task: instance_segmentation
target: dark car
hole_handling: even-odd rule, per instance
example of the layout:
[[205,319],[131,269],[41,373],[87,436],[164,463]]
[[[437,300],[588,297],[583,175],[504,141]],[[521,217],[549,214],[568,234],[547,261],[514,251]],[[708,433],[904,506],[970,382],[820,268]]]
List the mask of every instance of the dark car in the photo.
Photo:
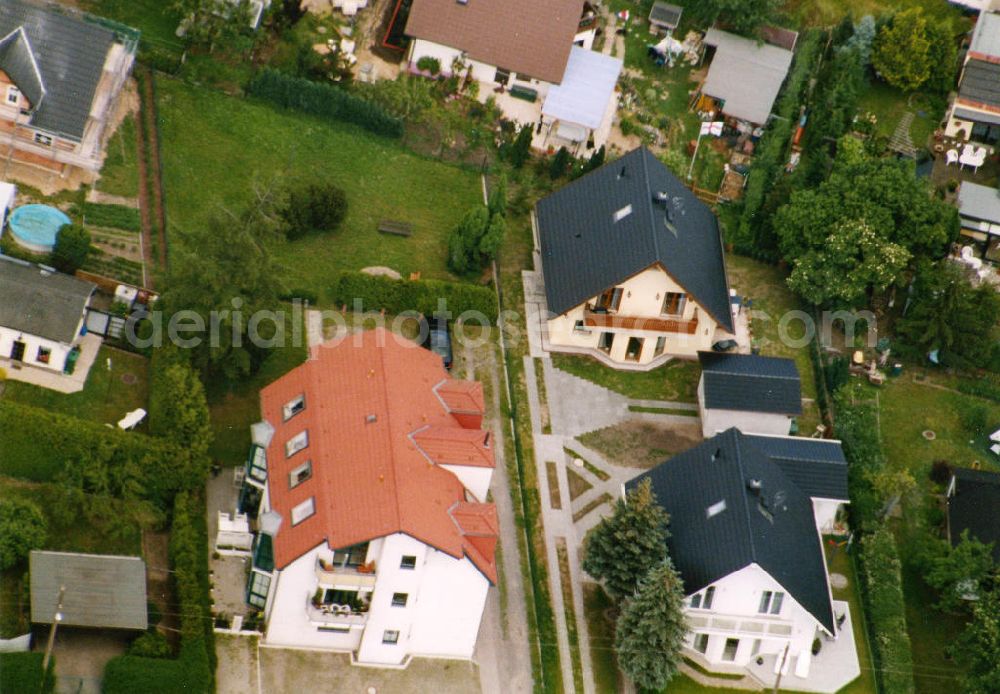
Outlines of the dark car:
[[447,320],[441,317],[435,316],[429,321],[423,319],[420,333],[426,335],[422,346],[441,356],[445,369],[451,370],[453,358],[450,332]]
[[727,339],[716,342],[712,346],[713,351],[720,352],[729,352],[734,350],[738,347],[738,343],[735,340]]

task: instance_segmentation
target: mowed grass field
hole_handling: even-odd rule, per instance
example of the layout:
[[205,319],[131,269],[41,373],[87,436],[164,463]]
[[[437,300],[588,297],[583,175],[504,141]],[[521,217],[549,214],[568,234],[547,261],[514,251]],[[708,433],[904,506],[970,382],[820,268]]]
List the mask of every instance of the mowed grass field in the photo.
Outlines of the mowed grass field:
[[[274,243],[274,256],[281,264],[288,289],[313,289],[322,300],[331,298],[329,291],[340,271],[387,265],[405,276],[418,271],[423,278],[454,279],[446,268],[446,236],[468,209],[482,201],[479,174],[415,155],[398,143],[357,128],[194,87],[164,77],[157,82],[169,244],[176,246],[180,230],[193,228],[218,212],[242,213],[254,200],[255,192],[315,182],[332,182],[345,189],[350,207],[344,224],[336,233],[312,235],[298,241]],[[378,233],[377,224],[384,218],[412,223],[413,235],[408,238]]]

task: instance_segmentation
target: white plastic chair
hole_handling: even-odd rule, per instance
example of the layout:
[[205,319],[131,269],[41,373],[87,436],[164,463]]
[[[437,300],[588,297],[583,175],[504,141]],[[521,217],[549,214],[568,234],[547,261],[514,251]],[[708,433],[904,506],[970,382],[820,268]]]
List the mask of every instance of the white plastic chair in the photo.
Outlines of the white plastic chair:
[[946,165],[958,164],[959,159],[959,152],[955,149],[950,149],[945,152],[946,161]]

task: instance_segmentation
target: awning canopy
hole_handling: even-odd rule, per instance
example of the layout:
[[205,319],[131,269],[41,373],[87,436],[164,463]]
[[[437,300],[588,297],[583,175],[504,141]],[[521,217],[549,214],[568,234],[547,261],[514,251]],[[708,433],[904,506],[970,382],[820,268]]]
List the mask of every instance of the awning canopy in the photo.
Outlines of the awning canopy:
[[576,124],[592,130],[600,127],[608,108],[609,101],[613,98],[615,85],[623,65],[622,61],[575,45],[570,54],[566,70],[561,83],[550,88],[542,108],[543,115],[559,121]]

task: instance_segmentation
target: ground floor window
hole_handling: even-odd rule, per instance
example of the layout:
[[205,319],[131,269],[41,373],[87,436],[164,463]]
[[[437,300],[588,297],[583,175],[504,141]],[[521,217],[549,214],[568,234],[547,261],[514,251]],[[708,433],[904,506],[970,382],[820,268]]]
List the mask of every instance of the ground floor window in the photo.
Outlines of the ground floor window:
[[707,653],[709,638],[708,634],[701,633],[695,635],[694,644],[695,650],[703,654]]
[[665,336],[659,336],[656,341],[654,356],[658,356],[662,354],[665,350],[666,338]]
[[601,334],[598,346],[600,350],[606,353],[610,353],[614,344],[615,334],[610,332],[605,332]]
[[400,631],[396,630],[385,630],[383,633],[382,643],[385,644],[394,645],[398,643]]
[[51,351],[49,348],[43,347],[39,347],[37,352],[36,359],[37,362],[45,364],[50,364]]
[[510,79],[510,72],[501,68],[497,68],[495,75],[494,80],[497,84],[503,85],[507,85]]
[[630,337],[627,345],[626,354],[626,360],[631,361],[639,361],[641,355],[644,342],[644,338]]
[[723,651],[722,658],[725,661],[729,661],[731,662],[735,660],[739,645],[739,639],[727,638],[725,644]]
[[970,139],[983,143],[994,144],[1000,141],[1000,125],[995,125],[977,122],[973,125]]

